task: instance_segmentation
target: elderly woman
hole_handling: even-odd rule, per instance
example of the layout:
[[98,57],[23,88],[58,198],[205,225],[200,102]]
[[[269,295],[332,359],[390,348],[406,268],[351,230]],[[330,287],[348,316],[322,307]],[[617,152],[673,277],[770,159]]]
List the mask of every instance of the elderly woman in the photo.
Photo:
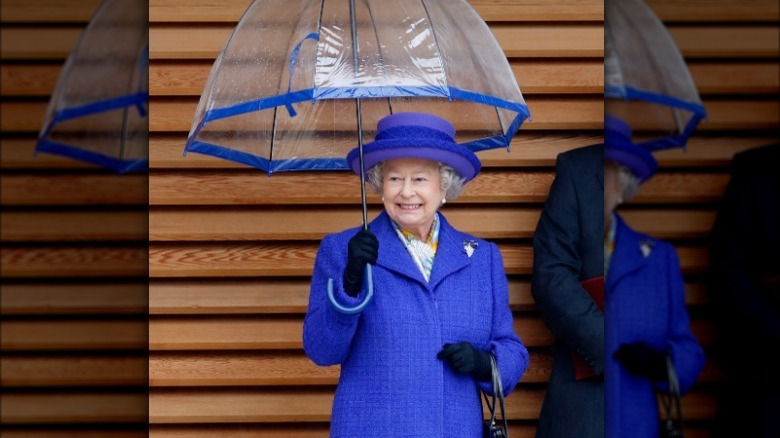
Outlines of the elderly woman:
[[615,211],[616,207],[633,196],[640,185],[653,175],[658,165],[649,151],[631,141],[631,129],[624,121],[608,116],[605,122],[604,211],[605,234],[604,257],[606,277],[605,294],[605,404],[606,437],[655,438],[659,436],[659,414],[655,391],[668,391],[666,358],[671,357],[679,382],[680,390],[683,394],[689,390],[703,367],[705,360],[704,353],[690,329],[689,317],[685,305],[684,284],[677,255],[672,245],[636,232],[629,228]]
[[[506,395],[513,390],[528,365],[528,353],[513,327],[513,318],[508,303],[508,286],[501,255],[496,245],[453,229],[438,209],[457,196],[463,185],[477,175],[481,165],[474,153],[454,141],[455,127],[445,120],[423,113],[398,113],[379,121],[376,140],[363,147],[367,178],[379,193],[385,210],[369,224],[368,230],[352,229],[325,237],[318,250],[312,281],[309,306],[304,323],[303,338],[305,352],[318,366],[342,365],[332,410],[330,437],[480,437],[482,433],[481,389],[491,393],[491,354],[496,360]],[[359,313],[345,313],[342,309],[355,307],[366,295],[364,275],[366,264],[372,264],[374,299]],[[359,174],[357,149],[346,157],[353,170]]]

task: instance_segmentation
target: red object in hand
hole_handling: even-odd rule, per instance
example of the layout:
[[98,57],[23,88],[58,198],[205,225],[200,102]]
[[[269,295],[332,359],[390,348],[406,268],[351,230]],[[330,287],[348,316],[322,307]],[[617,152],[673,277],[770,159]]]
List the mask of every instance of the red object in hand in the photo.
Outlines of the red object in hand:
[[[581,284],[596,304],[600,310],[604,310],[604,276],[594,277],[594,278],[582,281]],[[571,353],[574,371],[576,380],[579,380],[597,375],[577,352],[572,351]]]

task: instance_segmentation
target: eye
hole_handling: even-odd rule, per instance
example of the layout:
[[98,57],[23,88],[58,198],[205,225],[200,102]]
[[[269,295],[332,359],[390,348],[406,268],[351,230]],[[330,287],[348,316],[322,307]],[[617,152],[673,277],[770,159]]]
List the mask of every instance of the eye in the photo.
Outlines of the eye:
[[421,182],[426,182],[429,180],[425,177],[419,176],[420,177],[415,177],[414,180],[416,182],[423,183]]

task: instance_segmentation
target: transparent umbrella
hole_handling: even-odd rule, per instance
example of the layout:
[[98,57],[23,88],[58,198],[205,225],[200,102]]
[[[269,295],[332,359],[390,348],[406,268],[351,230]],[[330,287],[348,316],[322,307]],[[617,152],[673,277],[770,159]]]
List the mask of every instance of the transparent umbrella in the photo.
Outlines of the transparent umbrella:
[[706,114],[697,89],[680,51],[662,22],[642,0],[605,1],[605,114],[625,120],[633,129],[636,143],[652,150],[674,147],[684,147],[689,137]]
[[[282,171],[347,170],[346,153],[358,146],[360,162],[363,227],[368,225],[362,148],[364,136],[375,137],[377,122],[386,115],[402,112],[430,113],[451,121],[457,129],[457,142],[476,151],[508,146],[529,112],[505,55],[485,23],[466,0],[254,0],[242,17],[213,66],[197,109],[184,151],[201,153],[250,165],[271,173]],[[355,308],[338,308],[345,313],[356,313],[366,306],[372,297],[371,269],[367,265],[365,301]]]
[[56,154],[100,165],[121,173],[148,169],[148,2],[144,0],[104,0],[94,14],[65,63],[49,103],[44,123],[37,142],[36,151]]

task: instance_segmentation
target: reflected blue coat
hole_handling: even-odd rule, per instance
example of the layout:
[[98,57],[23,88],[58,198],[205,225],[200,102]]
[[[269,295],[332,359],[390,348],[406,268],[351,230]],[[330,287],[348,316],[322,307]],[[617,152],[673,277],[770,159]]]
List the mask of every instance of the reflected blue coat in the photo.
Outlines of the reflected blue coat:
[[[345,268],[348,240],[358,232],[357,228],[326,236],[320,246],[315,263],[308,311],[303,326],[303,343],[306,354],[316,363],[323,366],[341,364],[341,373],[332,408],[330,437],[463,437],[476,438],[481,436],[482,411],[477,384],[472,377],[459,375],[436,357],[444,344],[465,341],[496,356],[506,395],[514,388],[528,365],[528,353],[514,329],[512,312],[509,307],[507,281],[501,255],[496,245],[454,230],[441,215],[439,243],[430,281],[426,282],[393,228],[388,215],[384,212],[369,224],[379,243],[379,257],[373,269],[374,283],[374,299],[362,313],[351,315],[339,313],[327,302],[326,287],[329,278],[334,280],[336,299],[346,306],[354,306],[363,298],[364,290],[354,299],[343,292],[341,277]],[[476,248],[470,258],[464,247],[467,242],[476,242]],[[480,383],[487,390],[489,385]]]
[[653,387],[666,388],[665,382],[656,382],[628,373],[613,356],[620,344],[642,341],[657,349],[669,351],[673,359],[683,394],[690,389],[705,363],[704,352],[690,330],[689,318],[685,305],[684,284],[677,255],[672,245],[631,230],[618,215],[613,215],[616,221],[615,245],[606,279],[605,294],[605,378],[606,438],[658,438],[659,415]]

